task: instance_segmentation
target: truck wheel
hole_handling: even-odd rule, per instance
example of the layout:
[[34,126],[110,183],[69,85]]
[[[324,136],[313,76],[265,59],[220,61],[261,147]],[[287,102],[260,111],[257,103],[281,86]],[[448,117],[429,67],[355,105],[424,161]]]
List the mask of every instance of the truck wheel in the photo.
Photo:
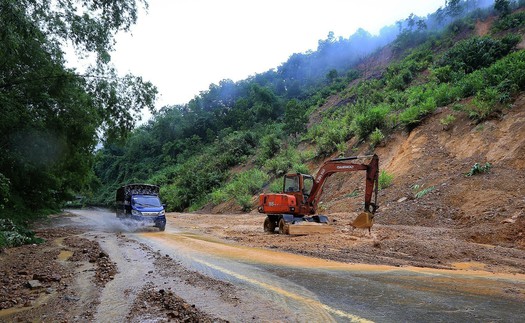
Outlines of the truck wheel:
[[159,231],[165,231],[165,225],[161,226],[159,226]]
[[279,222],[279,234],[289,234],[288,226],[283,218],[281,218]]
[[276,225],[274,221],[273,221],[268,217],[266,217],[264,223],[264,232],[273,233],[275,232]]

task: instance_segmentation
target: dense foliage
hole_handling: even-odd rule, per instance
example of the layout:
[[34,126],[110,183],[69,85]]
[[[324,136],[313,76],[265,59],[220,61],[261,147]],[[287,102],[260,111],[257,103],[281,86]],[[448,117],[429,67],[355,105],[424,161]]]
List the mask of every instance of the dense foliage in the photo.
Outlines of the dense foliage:
[[[383,35],[390,35],[392,49],[396,58],[385,70],[375,70],[362,59],[364,54],[381,55],[373,49],[383,45],[384,38],[376,38],[361,30],[347,39],[335,39],[331,32],[326,40],[319,41],[318,51],[293,55],[277,69],[237,82],[224,80],[202,92],[186,105],[165,107],[146,125],[134,131],[133,135],[123,146],[107,145],[98,153],[96,171],[102,188],[95,197],[96,203],[111,204],[114,190],[120,185],[136,181],[145,181],[162,185],[161,193],[170,210],[198,209],[207,204],[216,205],[231,199],[246,211],[254,206],[253,196],[263,188],[273,191],[280,191],[280,177],[287,171],[309,173],[306,162],[331,155],[349,153],[348,140],[355,136],[359,141],[369,141],[371,149],[382,142],[389,133],[400,126],[410,129],[417,126],[438,107],[473,97],[469,104],[458,105],[459,109],[478,123],[504,110],[517,93],[525,88],[523,72],[525,57],[524,51],[514,51],[521,36],[505,33],[481,37],[473,36],[474,20],[488,19],[494,8],[480,10],[470,1],[449,1],[446,7],[423,19],[413,15],[393,26],[383,29]],[[307,126],[309,117],[331,97],[340,101],[322,113],[318,122]],[[310,144],[313,148],[303,151],[297,150]],[[513,15],[509,14],[498,19],[495,24]],[[513,9],[523,4],[513,3]]]
[[[133,128],[138,111],[153,106],[156,90],[151,84],[131,75],[120,78],[111,66],[109,53],[114,45],[113,35],[120,30],[127,30],[136,20],[137,0],[91,1],[3,0],[0,4],[0,171],[0,218],[10,217],[18,222],[25,218],[58,209],[63,201],[84,190],[93,178],[92,171],[93,151],[101,133],[108,142],[124,137]],[[97,60],[82,74],[75,70],[67,67],[62,47],[69,42],[80,56],[94,54]]]

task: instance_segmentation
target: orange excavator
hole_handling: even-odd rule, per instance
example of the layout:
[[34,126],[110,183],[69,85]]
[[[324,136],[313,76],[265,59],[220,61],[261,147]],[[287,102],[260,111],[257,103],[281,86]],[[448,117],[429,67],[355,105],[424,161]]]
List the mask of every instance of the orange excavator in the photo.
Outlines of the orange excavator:
[[[323,185],[328,177],[338,172],[366,171],[366,179],[364,209],[351,224],[353,227],[370,229],[373,224],[374,214],[378,207],[377,200],[379,165],[379,157],[375,155],[347,157],[328,160],[321,167],[315,177],[298,173],[285,175],[282,193],[264,193],[259,196],[258,212],[267,214],[264,223],[264,231],[273,233],[277,227],[280,234],[297,234],[320,233],[333,231],[328,225],[328,218],[324,215],[317,215],[317,207],[323,191]],[[368,164],[352,162],[352,160],[365,159],[370,159]]]

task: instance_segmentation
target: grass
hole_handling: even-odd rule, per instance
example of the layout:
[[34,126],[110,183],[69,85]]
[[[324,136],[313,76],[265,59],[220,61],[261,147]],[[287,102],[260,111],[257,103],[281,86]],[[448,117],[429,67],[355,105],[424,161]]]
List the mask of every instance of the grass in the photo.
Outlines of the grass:
[[427,188],[423,188],[424,185],[421,185],[415,184],[411,187],[414,193],[414,197],[417,199],[419,199],[423,197],[431,192],[435,190],[435,186],[431,186]]
[[392,184],[394,178],[394,174],[390,174],[384,170],[381,170],[378,180],[378,189],[381,190],[388,187]]

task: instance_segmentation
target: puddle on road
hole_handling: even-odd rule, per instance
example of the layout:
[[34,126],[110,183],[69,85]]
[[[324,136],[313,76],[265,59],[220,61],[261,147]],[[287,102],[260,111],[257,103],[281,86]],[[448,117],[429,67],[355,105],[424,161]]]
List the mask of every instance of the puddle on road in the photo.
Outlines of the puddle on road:
[[0,317],[0,321],[4,321],[1,318],[5,318],[15,314],[33,309],[43,305],[44,304],[49,300],[52,295],[53,294],[40,294],[39,297],[32,301],[31,306],[21,307],[14,307],[0,310]]
[[452,263],[452,266],[455,268],[459,270],[485,270],[486,266],[485,264],[478,262],[455,262],[457,263]]
[[69,250],[61,250],[58,256],[57,255],[58,260],[63,261],[67,261],[73,254],[73,252]]

